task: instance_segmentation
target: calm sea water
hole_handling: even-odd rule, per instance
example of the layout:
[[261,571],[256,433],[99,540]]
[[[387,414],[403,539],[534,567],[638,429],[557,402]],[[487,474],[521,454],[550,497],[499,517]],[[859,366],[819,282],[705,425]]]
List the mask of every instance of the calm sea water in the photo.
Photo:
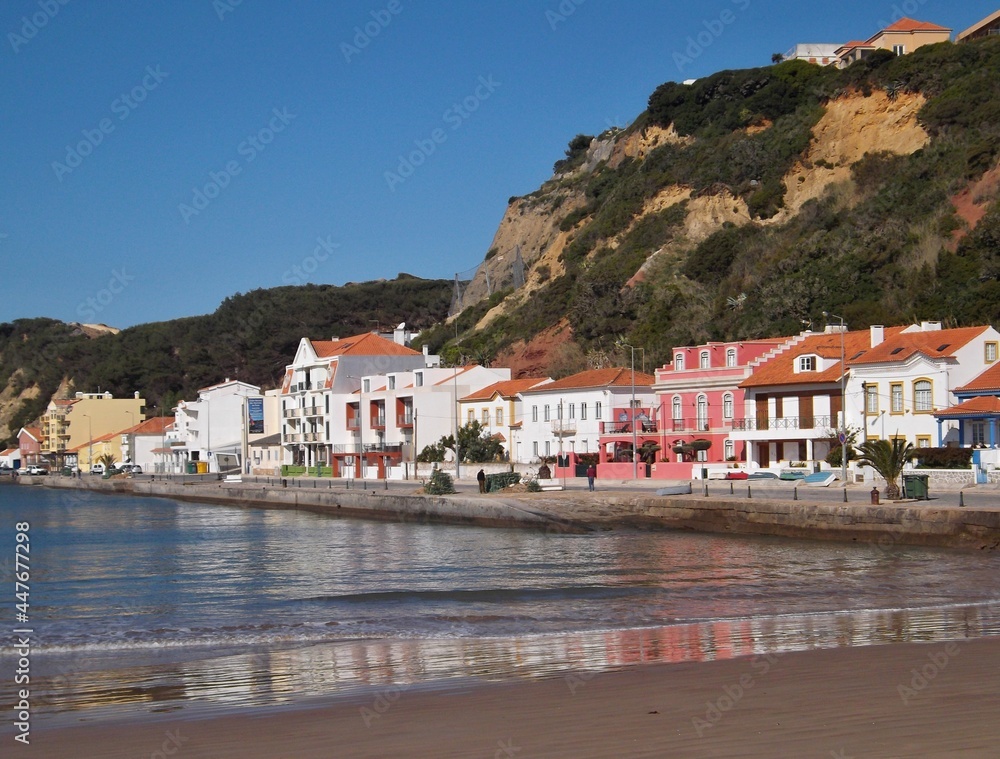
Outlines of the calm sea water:
[[[841,544],[674,533],[618,532],[559,536],[522,531],[337,520],[306,513],[267,511],[21,487],[0,487],[0,542],[4,572],[3,627],[14,630],[13,566],[15,522],[30,522],[32,679],[35,721],[84,721],[166,711],[272,706],[380,688],[449,683],[461,678],[496,679],[550,676],[566,670],[604,670],[642,662],[703,660],[818,647],[1000,635],[1000,555],[869,544]],[[12,677],[0,681],[0,707],[6,710],[15,702]],[[11,650],[0,655],[0,667],[9,673]]]

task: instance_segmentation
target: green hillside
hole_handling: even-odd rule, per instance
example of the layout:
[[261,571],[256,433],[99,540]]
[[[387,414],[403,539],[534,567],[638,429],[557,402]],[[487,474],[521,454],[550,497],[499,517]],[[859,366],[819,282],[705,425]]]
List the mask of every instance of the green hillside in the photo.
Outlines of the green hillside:
[[[965,227],[950,199],[995,166],[1000,148],[1000,38],[968,44],[927,46],[901,58],[883,50],[843,71],[794,61],[757,69],[721,72],[690,85],[664,83],[650,96],[647,110],[621,137],[651,125],[670,126],[691,140],[662,145],[639,160],[628,159],[613,169],[603,162],[591,172],[558,176],[528,198],[564,215],[562,230],[576,230],[562,257],[566,273],[548,279],[540,290],[480,331],[471,328],[488,307],[482,303],[459,322],[466,329],[455,338],[453,328],[427,333],[433,350],[490,357],[565,317],[572,327],[577,355],[612,350],[619,337],[645,349],[649,366],[668,362],[672,345],[797,333],[808,323],[822,327],[821,311],[843,314],[851,328],[935,318],[949,324],[1000,323],[1000,205],[990,196],[985,217],[954,246],[952,233]],[[799,213],[780,224],[767,222],[784,206],[787,170],[803,159],[826,103],[848,93],[869,94],[882,89],[890,100],[918,92],[928,99],[918,116],[931,141],[912,155],[870,154],[850,168],[853,181],[805,204]],[[724,191],[746,201],[753,220],[745,226],[723,225],[699,244],[671,249],[684,218],[683,204],[641,217],[643,205],[670,184],[691,188],[693,197]],[[587,206],[570,213],[560,211],[561,193],[583,191]],[[666,246],[670,253],[656,258],[638,285],[625,286],[650,254]],[[577,136],[558,167],[581,164],[581,140]]]

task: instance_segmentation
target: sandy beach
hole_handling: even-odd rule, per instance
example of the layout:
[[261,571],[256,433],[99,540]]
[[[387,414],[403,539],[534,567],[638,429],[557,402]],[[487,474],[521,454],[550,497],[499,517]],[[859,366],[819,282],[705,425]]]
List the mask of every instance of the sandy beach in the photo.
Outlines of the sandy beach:
[[1000,695],[1000,638],[943,643],[899,644],[790,653],[694,664],[649,665],[593,676],[581,672],[551,679],[429,692],[389,689],[373,697],[338,701],[325,706],[239,713],[200,720],[164,718],[149,722],[32,730],[29,754],[38,757],[240,757],[244,759],[283,757],[807,757],[993,757],[1000,755],[1000,725],[995,717]]

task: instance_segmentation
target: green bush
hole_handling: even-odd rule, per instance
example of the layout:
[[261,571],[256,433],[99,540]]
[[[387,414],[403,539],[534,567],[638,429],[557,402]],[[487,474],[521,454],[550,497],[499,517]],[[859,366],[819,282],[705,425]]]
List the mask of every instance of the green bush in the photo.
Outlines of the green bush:
[[452,494],[456,492],[454,485],[453,478],[447,473],[440,469],[435,469],[424,487],[425,494],[438,495]]
[[972,449],[955,447],[936,447],[934,448],[922,448],[916,449],[914,456],[919,468],[946,469],[966,469],[971,466],[972,454]]
[[486,475],[486,488],[487,492],[498,492],[512,485],[519,483],[521,478],[520,474],[516,472],[504,472],[500,473]]

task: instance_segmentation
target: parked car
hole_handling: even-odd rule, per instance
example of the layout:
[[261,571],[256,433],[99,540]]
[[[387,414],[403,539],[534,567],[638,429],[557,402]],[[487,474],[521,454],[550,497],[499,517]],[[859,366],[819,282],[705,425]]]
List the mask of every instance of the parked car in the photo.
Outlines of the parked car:
[[34,476],[41,476],[49,474],[48,469],[42,466],[36,465],[30,465],[27,470],[27,474]]
[[105,465],[101,463],[95,463],[90,465],[90,471],[89,469],[91,475],[103,475],[105,472]]
[[143,471],[141,465],[137,464],[124,464],[120,467],[122,471],[135,475],[136,474],[142,474]]

